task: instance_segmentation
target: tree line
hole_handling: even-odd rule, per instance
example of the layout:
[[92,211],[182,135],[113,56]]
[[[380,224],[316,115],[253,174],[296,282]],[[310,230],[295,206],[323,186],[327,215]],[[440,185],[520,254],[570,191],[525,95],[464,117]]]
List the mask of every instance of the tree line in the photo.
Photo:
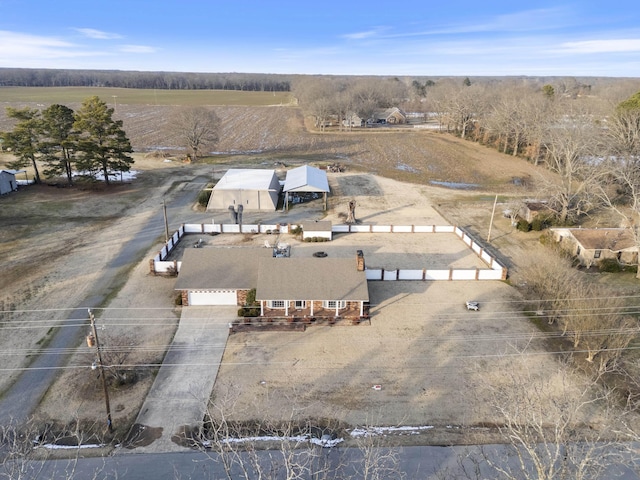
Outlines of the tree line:
[[208,89],[225,90],[285,92],[290,90],[290,77],[285,75],[269,74],[229,73],[198,73],[123,71],[115,70],[76,70],[54,69],[0,68],[0,86],[49,87],[103,87],[155,89],[190,90]]
[[77,113],[65,105],[54,104],[41,111],[27,107],[22,109],[7,107],[7,115],[16,121],[12,131],[0,132],[0,137],[2,148],[13,153],[15,160],[10,164],[11,168],[19,169],[29,166],[33,167],[35,183],[42,181],[38,163],[43,163],[45,167],[44,174],[48,176],[65,176],[69,185],[73,185],[73,171],[79,172],[94,179],[100,174],[104,177],[105,183],[109,185],[109,177],[116,172],[128,172],[133,163],[131,143],[122,127],[122,121],[113,119],[114,110],[96,96],[85,99]]

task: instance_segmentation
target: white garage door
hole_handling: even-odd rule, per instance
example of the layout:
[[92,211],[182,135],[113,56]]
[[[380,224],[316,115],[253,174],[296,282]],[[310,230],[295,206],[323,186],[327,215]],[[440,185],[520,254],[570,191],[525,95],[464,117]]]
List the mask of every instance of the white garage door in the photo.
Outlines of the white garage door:
[[200,291],[189,291],[189,305],[195,306],[198,305],[236,305],[237,301],[236,290],[204,290]]

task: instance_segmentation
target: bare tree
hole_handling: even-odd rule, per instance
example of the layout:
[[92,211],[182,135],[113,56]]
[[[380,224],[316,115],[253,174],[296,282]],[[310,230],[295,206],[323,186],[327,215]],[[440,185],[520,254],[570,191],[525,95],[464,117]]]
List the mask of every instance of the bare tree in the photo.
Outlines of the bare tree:
[[560,223],[565,223],[591,211],[594,207],[594,195],[599,175],[593,163],[597,138],[599,133],[587,112],[577,112],[556,117],[557,121],[549,125],[544,135],[543,144],[545,162],[549,170],[557,174],[558,178],[557,182],[545,180],[545,188],[550,198],[550,207],[554,209]]
[[213,147],[217,143],[219,136],[220,120],[213,110],[202,107],[194,107],[192,108],[180,109],[175,112],[170,123],[170,127],[180,143],[189,151],[194,162],[209,148]]
[[[79,459],[82,457],[81,448],[88,441],[95,443],[101,441],[80,427],[80,420],[76,418],[70,425],[63,428],[58,428],[32,418],[23,423],[13,423],[6,425],[0,425],[0,479],[4,478],[14,480],[41,478],[59,478],[69,479],[78,478],[77,468]],[[52,454],[56,445],[62,443],[66,446],[64,457],[56,462],[50,460],[61,457]],[[93,479],[104,478],[103,467],[91,472],[88,477],[84,471],[83,478]],[[78,448],[67,448],[74,445]]]
[[507,446],[497,451],[484,449],[476,460],[488,463],[498,477],[509,479],[568,479],[575,480],[601,478],[605,470],[621,462],[615,432],[616,415],[611,391],[599,387],[598,382],[573,373],[565,365],[559,365],[558,372],[534,372],[527,370],[521,374],[513,373],[517,370],[504,371],[505,381],[500,387],[487,384],[490,404],[499,417],[498,429]]

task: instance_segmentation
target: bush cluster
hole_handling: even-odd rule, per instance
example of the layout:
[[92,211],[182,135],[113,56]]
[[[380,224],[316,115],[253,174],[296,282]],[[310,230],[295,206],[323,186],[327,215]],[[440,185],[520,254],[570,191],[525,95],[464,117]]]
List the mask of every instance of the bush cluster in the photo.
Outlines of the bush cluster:
[[315,237],[308,237],[303,240],[306,242],[310,242],[315,243],[320,242],[324,242],[328,241],[328,239],[324,237],[317,237],[313,236]]
[[208,205],[210,197],[212,193],[211,186],[207,185],[206,189],[199,192],[197,201],[199,205],[205,207]]
[[256,317],[260,315],[260,308],[258,307],[250,307],[246,306],[238,309],[237,316],[240,317]]

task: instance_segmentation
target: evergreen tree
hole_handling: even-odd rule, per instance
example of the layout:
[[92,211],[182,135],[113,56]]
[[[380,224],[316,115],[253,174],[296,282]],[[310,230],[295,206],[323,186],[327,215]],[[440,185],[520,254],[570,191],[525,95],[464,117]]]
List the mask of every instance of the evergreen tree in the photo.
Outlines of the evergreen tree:
[[3,148],[10,150],[17,159],[9,165],[10,167],[18,169],[23,168],[31,164],[34,170],[34,176],[36,184],[41,182],[36,156],[39,152],[39,138],[41,129],[40,114],[39,110],[27,108],[17,109],[7,106],[6,111],[8,117],[17,120],[12,132],[3,132],[0,134],[3,141]]
[[39,149],[42,154],[42,158],[49,168],[45,172],[46,175],[66,175],[69,186],[73,184],[72,175],[76,137],[73,132],[74,116],[74,111],[64,105],[54,104],[49,107],[42,112],[42,138],[39,145]]
[[112,116],[114,112],[114,108],[108,108],[107,104],[95,95],[85,100],[75,116],[74,129],[78,131],[78,139],[77,148],[79,155],[76,163],[80,169],[86,170],[90,175],[94,176],[101,171],[104,176],[106,184],[109,185],[109,174],[113,172],[128,172],[134,160],[130,155],[133,151],[130,142],[123,129],[121,120],[114,120]]

